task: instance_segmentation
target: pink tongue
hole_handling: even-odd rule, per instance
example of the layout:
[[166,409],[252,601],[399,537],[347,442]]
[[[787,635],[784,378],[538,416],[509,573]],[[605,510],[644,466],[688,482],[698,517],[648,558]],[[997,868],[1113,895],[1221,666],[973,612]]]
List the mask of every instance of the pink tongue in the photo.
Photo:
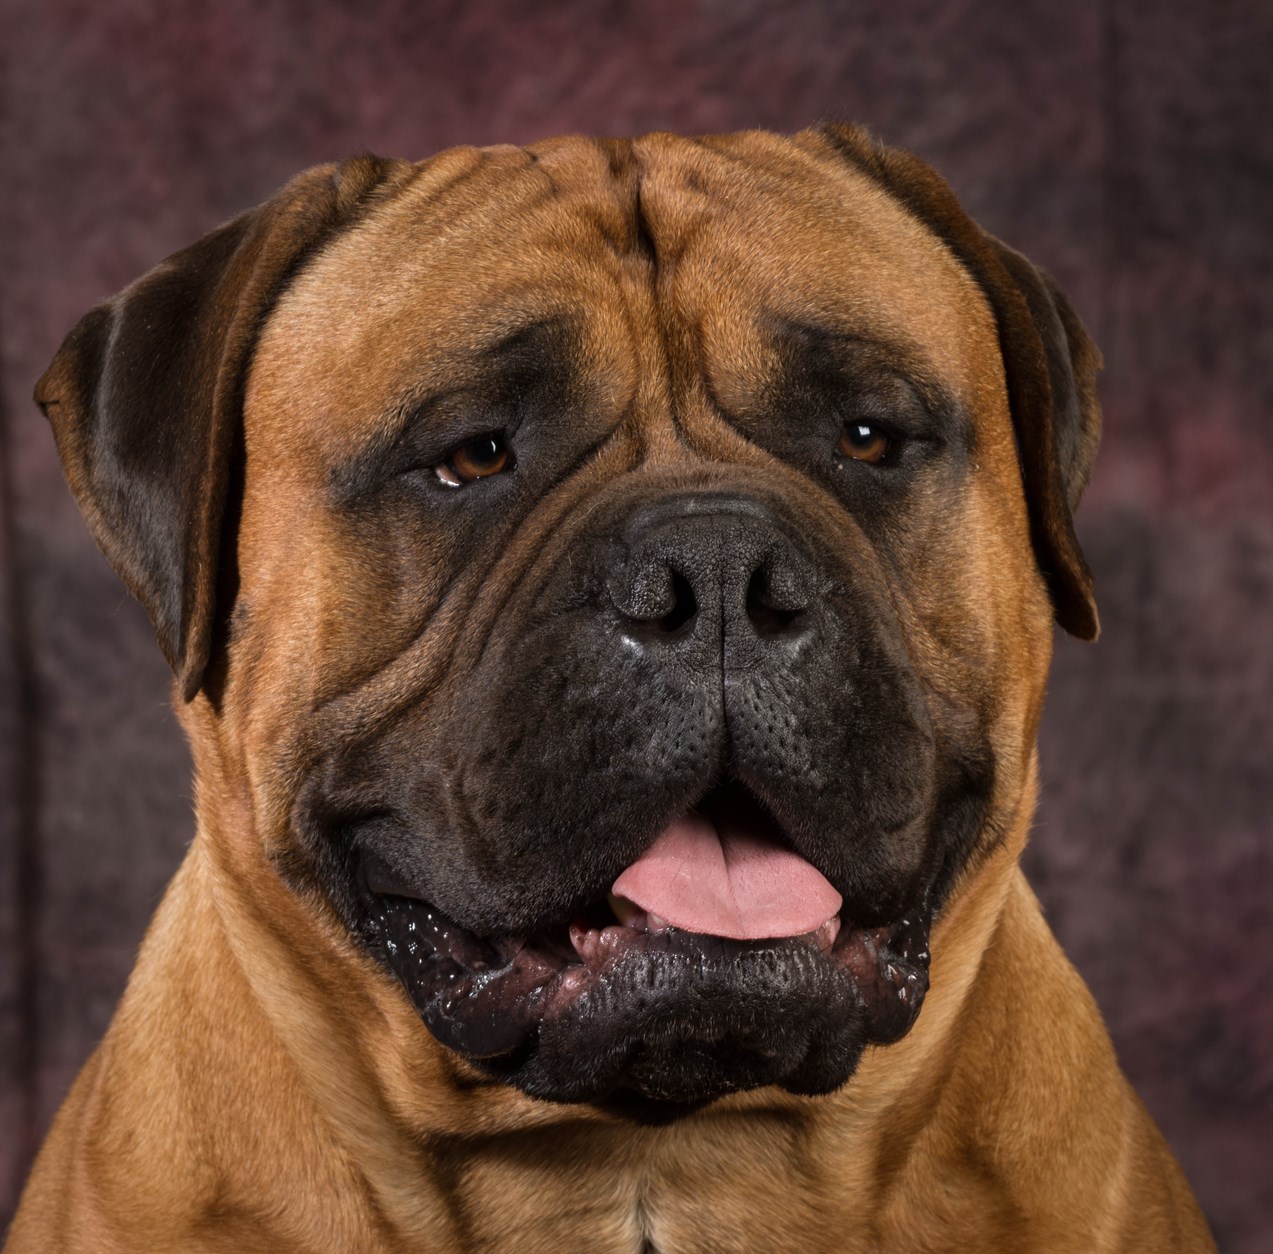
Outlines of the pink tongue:
[[685,930],[737,940],[797,936],[813,931],[839,911],[843,899],[821,873],[796,853],[723,823],[720,827],[696,813],[673,822],[638,861],[621,873],[611,892]]

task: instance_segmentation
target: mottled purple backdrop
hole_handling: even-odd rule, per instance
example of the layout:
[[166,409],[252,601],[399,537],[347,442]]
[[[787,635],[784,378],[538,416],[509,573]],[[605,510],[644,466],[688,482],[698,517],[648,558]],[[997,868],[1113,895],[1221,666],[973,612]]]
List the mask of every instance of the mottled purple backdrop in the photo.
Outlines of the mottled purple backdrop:
[[67,492],[30,388],[72,323],[90,305],[310,164],[365,149],[415,158],[452,144],[529,140],[564,131],[796,129],[824,116],[857,119],[937,165],[980,221],[1054,272],[1105,349],[1106,439],[1078,525],[1097,578],[1105,634],[1095,647],[1060,638],[1043,741],[1044,800],[1027,862],[1054,926],[1102,1005],[1125,1068],[1169,1137],[1227,1251],[1273,1249],[1270,1152],[1273,1058],[1269,717],[1273,554],[1270,344],[1273,7],[1258,0],[920,0],[696,0],[445,3],[440,0],[284,0],[3,0],[0,228],[0,352],[3,366],[0,527],[0,1217],[7,1213],[36,1142],[113,1010],[147,920],[192,833],[186,748],[168,705],[168,677],[144,617],[100,559]]

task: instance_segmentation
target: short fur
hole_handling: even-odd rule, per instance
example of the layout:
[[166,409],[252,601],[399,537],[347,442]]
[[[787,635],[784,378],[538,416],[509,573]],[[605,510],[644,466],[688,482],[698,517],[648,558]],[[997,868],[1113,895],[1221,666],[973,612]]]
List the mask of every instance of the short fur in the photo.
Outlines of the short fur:
[[[1076,636],[1096,636],[1094,589],[1071,523],[1099,439],[1095,347],[1050,279],[971,222],[932,170],[849,126],[795,135],[551,141],[524,149],[452,150],[417,165],[366,158],[313,171],[88,314],[37,388],[93,534],[155,620],[196,760],[198,835],[158,911],[111,1029],[77,1080],[39,1157],[6,1246],[11,1251],[894,1251],[1206,1251],[1214,1246],[1176,1163],[1121,1073],[1093,1000],[1057,946],[1018,867],[1036,799],[1036,742],[1055,617]],[[657,737],[677,718],[710,740],[716,716],[650,702],[675,672],[650,651],[629,671],[606,650],[598,605],[633,620],[663,612],[646,576],[668,565],[728,591],[746,549],[768,614],[820,613],[814,669],[792,650],[733,644],[723,606],[723,661],[790,720],[781,731],[726,707],[736,769],[861,914],[887,921],[920,897],[933,909],[931,991],[909,1033],[863,1052],[849,1015],[849,1083],[821,1097],[784,1078],[655,1120],[599,1101],[543,1102],[527,1097],[590,1059],[540,1059],[538,1072],[503,1074],[438,1044],[387,967],[360,895],[362,861],[374,855],[478,933],[552,923],[605,884],[719,767],[720,753]],[[910,433],[905,475],[880,479],[831,462],[840,406],[887,415]],[[496,416],[516,437],[516,473],[446,496],[428,470]],[[718,562],[685,506],[723,501]],[[619,762],[641,786],[616,785],[600,764]],[[448,808],[458,786],[471,812],[467,826]],[[855,794],[845,763],[875,774]],[[698,1012],[672,999],[667,1022]]]

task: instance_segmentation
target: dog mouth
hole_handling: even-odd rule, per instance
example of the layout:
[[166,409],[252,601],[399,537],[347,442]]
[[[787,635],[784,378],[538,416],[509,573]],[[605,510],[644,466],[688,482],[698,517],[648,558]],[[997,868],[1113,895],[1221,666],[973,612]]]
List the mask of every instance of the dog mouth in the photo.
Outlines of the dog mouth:
[[659,1102],[696,1104],[734,1090],[776,1083],[793,1092],[820,1093],[838,1087],[851,1074],[865,1045],[893,1043],[910,1029],[928,991],[930,909],[926,902],[886,925],[861,925],[825,878],[786,844],[765,810],[735,788],[718,789],[667,828],[605,894],[560,922],[529,934],[478,935],[411,891],[374,854],[364,857],[362,875],[373,943],[438,1041],[535,1096],[564,1101],[601,1100],[626,1089]]

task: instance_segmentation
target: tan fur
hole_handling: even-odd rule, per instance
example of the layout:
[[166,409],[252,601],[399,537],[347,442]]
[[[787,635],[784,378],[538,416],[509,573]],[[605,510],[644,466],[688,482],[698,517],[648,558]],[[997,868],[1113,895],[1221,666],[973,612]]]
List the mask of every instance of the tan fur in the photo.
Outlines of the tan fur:
[[[201,693],[182,712],[197,766],[198,836],[158,912],[113,1025],[69,1095],[37,1163],[6,1248],[14,1254],[77,1251],[684,1251],[1008,1252],[1205,1251],[1214,1247],[1177,1166],[1120,1072],[1094,1002],[1056,944],[1017,865],[1034,809],[1036,735],[1050,653],[1051,608],[1031,552],[994,317],[976,283],[925,227],[817,139],[744,134],[698,144],[661,135],[636,142],[644,211],[666,259],[655,280],[642,256],[617,244],[631,228],[603,146],[573,138],[522,149],[447,152],[399,179],[401,188],[311,261],[271,314],[256,352],[246,399],[246,487],[237,542],[240,583],[220,700]],[[406,691],[427,693],[546,538],[582,525],[589,497],[634,468],[655,484],[768,481],[804,498],[807,517],[836,526],[837,502],[719,420],[713,397],[740,411],[769,368],[753,317],[759,307],[824,317],[913,346],[974,416],[984,451],[941,542],[917,551],[907,637],[931,685],[962,691],[983,684],[999,763],[988,838],[934,928],[932,990],[913,1031],[895,1046],[871,1050],[847,1087],[823,1099],[765,1090],[730,1097],[668,1127],[642,1128],[590,1108],[543,1105],[480,1075],[435,1044],[396,985],[342,931],[327,906],[286,889],[277,872],[306,737],[371,716]],[[409,590],[380,556],[352,550],[324,505],[325,469],[375,436],[398,394],[474,370],[472,352],[516,311],[588,310],[585,355],[598,454],[442,604],[447,566],[421,570]]]

